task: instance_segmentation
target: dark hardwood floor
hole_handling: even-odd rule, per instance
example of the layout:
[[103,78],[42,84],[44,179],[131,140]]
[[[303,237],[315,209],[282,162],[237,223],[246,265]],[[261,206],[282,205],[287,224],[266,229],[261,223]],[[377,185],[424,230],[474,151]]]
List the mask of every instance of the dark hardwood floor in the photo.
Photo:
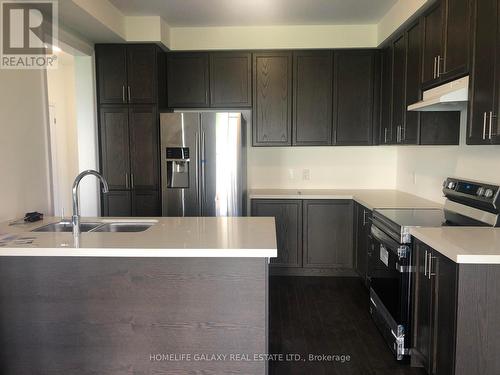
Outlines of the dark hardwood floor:
[[[279,354],[301,354],[300,360],[296,361],[278,360],[270,362],[270,375],[284,374],[289,375],[295,374],[356,375],[426,375],[423,371],[397,362],[371,320],[369,312],[368,295],[360,280],[355,278],[317,277],[284,277],[272,276],[270,280],[270,353]],[[309,354],[349,356],[349,360],[337,358],[337,360],[309,361]]]

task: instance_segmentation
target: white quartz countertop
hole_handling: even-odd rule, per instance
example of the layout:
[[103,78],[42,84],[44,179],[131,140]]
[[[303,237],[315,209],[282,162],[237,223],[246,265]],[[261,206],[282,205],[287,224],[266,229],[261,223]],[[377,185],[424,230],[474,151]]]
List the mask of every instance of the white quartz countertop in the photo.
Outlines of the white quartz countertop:
[[382,208],[442,208],[441,204],[407,193],[395,190],[350,189],[256,189],[250,191],[249,197],[252,199],[352,199],[356,201],[369,209]]
[[72,233],[32,232],[31,230],[60,220],[60,218],[49,217],[40,222],[10,226],[8,222],[0,224],[0,256],[69,256],[92,257],[277,257],[276,235],[274,218],[256,217],[197,217],[175,218],[171,217],[149,218],[82,218],[82,223],[99,221],[110,222],[124,221],[141,222],[151,222],[155,224],[143,232],[117,232],[113,233],[103,232],[82,233],[76,243]]
[[482,264],[500,264],[500,228],[470,227],[440,227],[438,228],[412,228],[410,231],[413,236],[426,244],[448,258],[457,263]]

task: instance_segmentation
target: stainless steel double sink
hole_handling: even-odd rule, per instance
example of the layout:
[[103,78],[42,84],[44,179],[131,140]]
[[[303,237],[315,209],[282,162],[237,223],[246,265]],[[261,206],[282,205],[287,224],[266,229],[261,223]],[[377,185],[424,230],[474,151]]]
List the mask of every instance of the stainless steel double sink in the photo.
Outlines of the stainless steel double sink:
[[[114,222],[80,222],[80,232],[142,232],[156,224],[156,221],[118,221]],[[73,229],[71,221],[59,221],[61,222],[52,223],[32,230],[32,232],[72,232]]]

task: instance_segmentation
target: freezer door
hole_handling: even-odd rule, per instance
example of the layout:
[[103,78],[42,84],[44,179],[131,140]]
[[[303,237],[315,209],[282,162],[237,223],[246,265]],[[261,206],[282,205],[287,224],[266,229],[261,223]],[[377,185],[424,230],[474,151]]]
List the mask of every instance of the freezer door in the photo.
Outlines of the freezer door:
[[246,169],[244,133],[244,122],[240,113],[205,112],[201,116],[201,174],[200,178],[202,206],[202,216],[244,216],[246,185]]
[[[199,156],[201,151],[199,139],[200,129],[200,117],[199,113],[161,113],[160,118],[161,146],[162,213],[163,216],[201,216],[200,197],[200,181]],[[189,168],[188,187],[183,188],[175,187],[169,187],[168,183],[169,179],[168,172],[168,168],[172,168],[172,160],[179,156],[174,153],[167,154],[167,149],[182,148],[188,148],[189,157],[189,161],[186,166],[181,166]]]

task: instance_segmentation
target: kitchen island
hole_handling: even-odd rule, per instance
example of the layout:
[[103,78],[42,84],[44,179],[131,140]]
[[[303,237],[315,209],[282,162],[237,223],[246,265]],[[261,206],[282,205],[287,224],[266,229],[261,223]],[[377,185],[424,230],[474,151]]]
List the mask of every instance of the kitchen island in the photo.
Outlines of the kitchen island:
[[[71,232],[31,232],[37,228],[59,221],[56,217],[42,222],[12,226],[0,224],[0,374],[142,374],[163,373],[264,374],[268,366],[262,354],[267,353],[268,259],[276,256],[275,224],[273,218],[152,218],[141,221],[149,228],[141,232],[83,232],[76,243]],[[81,219],[85,221],[115,222],[140,221],[136,219],[108,219]]]

